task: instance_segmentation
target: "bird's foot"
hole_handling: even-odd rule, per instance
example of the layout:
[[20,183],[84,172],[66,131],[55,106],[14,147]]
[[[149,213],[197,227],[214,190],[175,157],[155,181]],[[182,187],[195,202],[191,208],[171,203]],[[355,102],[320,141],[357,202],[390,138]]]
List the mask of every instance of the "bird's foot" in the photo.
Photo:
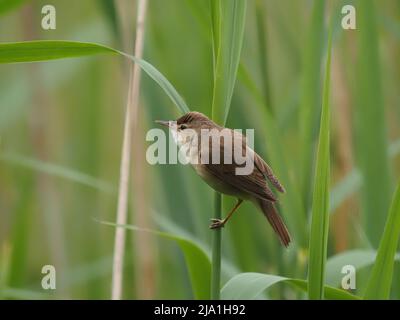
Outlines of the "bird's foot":
[[210,219],[212,223],[210,224],[209,228],[212,229],[218,229],[224,227],[225,221],[221,219],[217,219],[213,218],[214,219]]

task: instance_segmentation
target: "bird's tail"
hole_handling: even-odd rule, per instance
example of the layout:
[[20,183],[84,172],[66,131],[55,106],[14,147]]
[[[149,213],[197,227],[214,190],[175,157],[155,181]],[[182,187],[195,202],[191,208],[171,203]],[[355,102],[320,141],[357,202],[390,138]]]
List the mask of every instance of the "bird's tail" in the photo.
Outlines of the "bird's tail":
[[263,200],[259,200],[259,204],[261,208],[261,209],[271,225],[276,234],[278,235],[281,242],[285,247],[289,247],[288,246],[291,241],[291,238],[288,231],[286,226],[282,219],[278,213],[274,205],[271,201]]

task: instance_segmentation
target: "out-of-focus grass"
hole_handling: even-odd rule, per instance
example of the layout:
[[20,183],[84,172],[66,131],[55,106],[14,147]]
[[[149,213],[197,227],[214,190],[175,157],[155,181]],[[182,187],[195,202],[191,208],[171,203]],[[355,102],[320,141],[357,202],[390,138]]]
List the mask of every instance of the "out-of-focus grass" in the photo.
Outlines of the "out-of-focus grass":
[[70,168],[53,164],[40,160],[32,159],[22,156],[13,154],[4,153],[0,155],[0,160],[11,165],[18,166],[31,169],[37,172],[42,172],[46,174],[58,177],[69,181],[75,183],[84,185],[98,190],[107,193],[111,194],[115,194],[117,190],[112,184],[102,180],[93,177],[89,175]]
[[15,0],[11,1],[5,0],[0,0],[0,15],[2,15],[8,12],[9,11],[17,9],[17,8],[23,4],[26,0]]
[[308,210],[310,198],[311,183],[310,179],[313,165],[313,158],[319,117],[319,109],[321,98],[321,86],[320,81],[321,67],[324,39],[324,32],[325,28],[324,24],[325,0],[319,1],[313,1],[313,7],[310,22],[307,29],[308,35],[304,46],[301,91],[301,99],[299,112],[301,139],[301,166],[299,171],[300,179],[300,185],[304,207]]
[[358,163],[363,176],[364,183],[361,191],[363,213],[363,225],[372,244],[376,247],[382,234],[385,220],[386,213],[389,207],[391,187],[388,153],[388,143],[384,104],[379,56],[379,46],[375,7],[372,1],[368,0],[359,3],[358,25],[360,29],[357,75],[357,88],[355,94],[355,111],[354,116],[356,131],[356,150]]
[[179,245],[185,256],[186,263],[188,267],[188,271],[190,275],[193,292],[196,299],[210,299],[211,268],[210,259],[200,246],[192,240],[175,234],[171,234],[154,230],[138,228],[137,226],[131,225],[119,225],[109,222],[99,221],[100,223],[119,228],[123,228],[139,232],[147,232],[165,239],[172,240],[176,242]]

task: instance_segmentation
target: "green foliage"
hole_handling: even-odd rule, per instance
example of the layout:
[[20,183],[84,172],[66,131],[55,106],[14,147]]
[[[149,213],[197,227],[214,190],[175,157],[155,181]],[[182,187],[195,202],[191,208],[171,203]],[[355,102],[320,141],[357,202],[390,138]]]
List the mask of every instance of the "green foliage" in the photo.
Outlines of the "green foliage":
[[[222,289],[222,294],[221,292],[222,299],[231,300],[238,300],[243,299],[247,300],[259,298],[262,293],[278,283],[282,282],[290,285],[300,291],[307,292],[307,282],[303,280],[284,277],[273,275],[257,273],[241,273],[230,279]],[[360,298],[345,291],[324,285],[323,289],[326,299],[345,300],[355,300]]]
[[324,26],[325,0],[315,0],[313,3],[313,9],[311,15],[310,23],[307,30],[308,34],[304,47],[303,64],[303,69],[301,87],[300,122],[301,146],[302,150],[301,175],[301,190],[304,207],[309,208],[308,203],[310,199],[311,181],[313,162],[314,147],[318,131],[318,126],[320,111],[321,96],[320,92],[321,84],[320,86],[321,63],[322,63],[325,27]]
[[101,54],[118,54],[117,50],[112,49],[104,46],[92,43],[83,43],[77,42],[50,40],[52,41],[31,41],[11,43],[0,43],[0,63],[11,63],[34,62],[67,58],[71,58]]
[[[246,1],[236,0],[210,0],[213,53],[213,87],[212,118],[215,122],[224,125],[227,119],[230,108],[242,48],[246,11]],[[222,230],[213,230],[212,267],[211,299],[219,299],[220,293],[221,251]],[[218,219],[222,218],[222,196],[216,192],[215,196],[214,217]]]
[[184,101],[171,84],[159,71],[146,61],[139,59],[127,54],[105,46],[93,43],[89,43],[66,41],[26,41],[28,42],[6,43],[0,43],[0,63],[11,63],[34,62],[86,56],[101,54],[119,54],[138,64],[165,92],[179,109],[185,114],[189,109]]
[[[135,150],[134,192],[140,192],[143,198],[130,196],[129,211],[140,209],[148,221],[135,221],[135,231],[155,234],[160,241],[140,244],[150,266],[148,276],[136,280],[137,254],[128,238],[125,263],[125,298],[142,298],[147,291],[149,297],[175,299],[195,298],[254,299],[318,298],[337,299],[359,299],[338,288],[344,275],[341,271],[344,265],[353,265],[357,271],[357,294],[365,294],[364,298],[400,298],[400,266],[397,252],[399,198],[397,190],[389,211],[392,179],[399,179],[399,150],[398,70],[399,4],[393,0],[381,2],[374,0],[340,2],[332,6],[328,1],[190,0],[150,0],[145,31],[144,62],[111,47],[121,47],[120,38],[124,23],[118,15],[115,1],[84,1],[78,10],[67,1],[57,3],[57,30],[45,31],[40,28],[40,1],[0,0],[0,37],[4,42],[0,43],[0,89],[0,204],[0,296],[4,299],[103,299],[109,296],[114,228],[101,228],[89,218],[94,215],[113,222],[123,117],[127,86],[126,72],[131,62],[138,63],[147,75],[142,78],[138,129],[132,138]],[[277,205],[294,240],[288,250],[281,248],[265,219],[251,203],[244,204],[222,232],[208,231],[209,218],[225,214],[235,201],[229,197],[214,202],[211,190],[192,170],[181,165],[150,166],[143,160],[147,145],[145,135],[156,119],[172,119],[170,105],[177,106],[175,116],[189,111],[186,101],[195,110],[211,115],[220,125],[229,120],[229,128],[255,128],[255,148],[267,161],[288,192],[279,196]],[[326,155],[326,113],[320,124],[323,93],[321,89],[322,62],[326,48],[324,19],[332,22],[335,58],[332,62],[332,108],[332,112],[330,165],[332,185],[328,185],[325,175],[328,163]],[[50,261],[64,271],[58,275],[56,292],[46,296],[40,293],[41,267]],[[357,16],[357,30],[342,30],[340,8],[345,4],[354,4]],[[332,220],[327,247],[327,210]],[[125,17],[134,16],[136,2],[132,2]],[[309,223],[311,204],[313,230],[310,241]],[[53,63],[23,64],[56,59],[64,59]],[[318,127],[323,131],[317,156]],[[124,35],[133,37],[134,30],[127,28]],[[44,39],[39,41],[16,42],[24,39]],[[170,246],[167,239],[174,241],[180,247]],[[167,231],[160,235],[156,228]]]
[[214,72],[214,84],[212,108],[212,118],[218,123],[224,125],[227,119],[230,107],[235,84],[237,71],[239,64],[242,46],[246,12],[246,1],[236,0],[210,0],[211,12],[211,19],[213,42]]
[[316,163],[314,187],[312,206],[311,226],[309,252],[310,250],[308,276],[309,284],[308,293],[310,299],[323,299],[323,293],[325,274],[325,267],[327,255],[327,249],[329,225],[329,195],[330,173],[330,109],[329,105],[330,93],[330,79],[331,47],[332,39],[330,35],[328,46],[328,52],[326,65],[322,108],[321,117],[319,138]]
[[166,239],[175,241],[179,246],[184,254],[191,281],[193,292],[196,299],[210,299],[210,289],[211,267],[210,260],[206,253],[202,250],[200,246],[191,240],[177,235],[159,231],[140,228],[133,225],[120,225],[113,223],[102,221],[97,221],[103,224],[115,227],[119,227],[134,231],[147,232]]
[[366,299],[388,299],[392,282],[394,266],[394,262],[396,255],[396,250],[400,237],[400,184],[399,184],[393,198],[391,207],[388,216],[386,224],[378,250],[376,259],[369,279],[364,297]]
[[388,154],[387,131],[385,120],[385,109],[382,94],[382,86],[380,73],[378,32],[373,1],[368,0],[359,2],[358,9],[359,47],[359,55],[357,59],[355,110],[356,146],[357,160],[364,181],[361,195],[364,214],[363,220],[366,233],[372,244],[377,247],[382,233],[385,221],[385,215],[389,207],[391,188]]
[[[222,256],[221,258],[222,242],[222,229],[213,230],[212,251],[212,266],[211,289],[211,300],[220,300],[221,271],[221,262]],[[217,219],[222,219],[222,198],[221,194],[215,191],[214,206],[214,214]]]
[[257,108],[260,113],[265,124],[264,127],[266,139],[266,148],[269,161],[274,171],[282,182],[287,192],[282,198],[282,207],[284,210],[284,214],[288,219],[289,228],[293,231],[296,243],[302,248],[306,248],[308,244],[307,227],[307,218],[302,202],[301,195],[296,191],[298,190],[290,176],[288,170],[289,162],[284,147],[278,141],[282,138],[276,121],[265,105],[263,98],[256,85],[254,80],[243,65],[239,70],[239,78],[250,94],[255,103]]
[[6,287],[1,293],[1,296],[6,299],[28,300],[45,300],[51,298],[50,296],[41,292],[35,292],[35,291],[19,289]]
[[0,15],[2,15],[6,13],[16,9],[20,6],[25,2],[28,2],[25,0],[0,0]]
[[[346,200],[351,198],[361,187],[363,183],[362,175],[358,168],[355,168],[351,171],[334,186],[331,191],[330,204],[330,212],[334,213],[337,208]],[[390,143],[388,150],[389,156],[391,160],[400,154],[400,145],[399,140]]]
[[[372,250],[362,250],[358,249],[356,250],[352,250],[346,251],[330,257],[327,261],[326,266],[326,284],[333,286],[339,286],[344,275],[341,272],[343,266],[350,265],[354,267],[357,271],[363,268],[373,265],[375,261],[376,257],[376,252]],[[395,260],[400,262],[400,254],[395,254]]]
[[121,43],[121,34],[119,22],[116,5],[115,1],[111,0],[101,0],[97,2],[100,4],[99,5],[107,19],[110,25],[114,35],[119,43],[120,41]]
[[38,160],[29,158],[14,154],[6,153],[4,154],[0,154],[0,161],[14,165],[30,169],[38,172],[42,172],[52,176],[55,176],[69,181],[75,183],[87,186],[101,191],[107,193],[116,194],[116,187],[109,183],[73,169]]

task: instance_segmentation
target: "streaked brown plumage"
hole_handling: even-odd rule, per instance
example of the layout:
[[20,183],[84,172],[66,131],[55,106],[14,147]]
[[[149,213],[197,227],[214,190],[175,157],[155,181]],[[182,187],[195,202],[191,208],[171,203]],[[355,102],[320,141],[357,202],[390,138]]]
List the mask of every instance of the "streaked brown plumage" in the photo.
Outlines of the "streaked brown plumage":
[[[195,170],[203,179],[208,184],[218,192],[236,197],[239,200],[237,204],[223,220],[213,219],[210,228],[219,228],[224,226],[235,210],[239,207],[243,200],[248,200],[254,203],[264,214],[284,246],[288,246],[291,240],[287,229],[282,219],[275,208],[274,203],[278,200],[269,187],[267,181],[280,192],[285,192],[283,187],[273,173],[271,169],[263,159],[253,150],[247,146],[245,137],[236,131],[219,126],[203,114],[198,112],[189,112],[181,117],[176,121],[156,121],[159,123],[167,126],[172,130],[177,143],[181,146],[185,146],[187,151],[187,156]],[[217,130],[216,132],[228,132],[232,140],[232,145],[242,146],[242,154],[246,156],[246,160],[253,162],[254,167],[250,174],[244,175],[240,175],[236,174],[236,168],[244,168],[244,164],[238,164],[235,159],[232,153],[224,147],[224,138],[220,138],[219,143],[215,146],[209,136],[205,136],[204,129]],[[216,164],[211,162],[213,153],[219,153],[221,161]],[[208,148],[205,148],[201,142],[209,140]],[[204,163],[204,159],[208,159],[208,163]],[[223,161],[229,159],[231,161]]]

